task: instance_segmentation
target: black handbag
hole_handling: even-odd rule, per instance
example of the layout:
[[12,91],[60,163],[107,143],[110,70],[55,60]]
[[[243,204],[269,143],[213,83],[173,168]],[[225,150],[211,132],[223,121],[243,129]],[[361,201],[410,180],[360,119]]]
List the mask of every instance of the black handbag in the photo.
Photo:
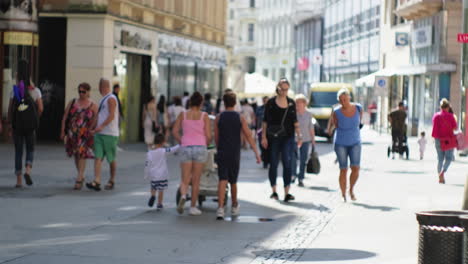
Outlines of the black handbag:
[[284,123],[287,113],[289,109],[289,103],[288,106],[284,114],[280,125],[269,125],[267,128],[267,136],[274,138],[285,137],[286,135],[286,131],[284,127]]
[[315,174],[319,174],[320,172],[320,168],[321,168],[319,159],[318,154],[315,150],[315,147],[313,147],[312,150],[310,157],[307,163],[306,172],[308,173]]

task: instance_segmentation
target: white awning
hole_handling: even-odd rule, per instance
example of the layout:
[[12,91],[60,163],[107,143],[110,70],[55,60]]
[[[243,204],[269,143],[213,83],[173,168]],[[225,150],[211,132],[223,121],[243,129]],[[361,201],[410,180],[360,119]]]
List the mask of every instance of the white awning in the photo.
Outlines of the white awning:
[[395,75],[416,75],[430,73],[454,72],[456,71],[456,65],[454,64],[450,64],[441,63],[437,64],[431,64],[413,65],[409,65],[401,66],[397,68],[394,68],[394,71]]
[[382,69],[366,76],[360,78],[355,81],[354,84],[356,86],[360,86],[373,87],[375,82],[375,77],[378,76],[391,76],[395,74],[392,69]]
[[431,73],[454,72],[456,71],[456,64],[448,64],[440,63],[438,64],[409,65],[401,66],[394,68],[386,68],[360,78],[355,81],[354,84],[356,86],[360,86],[373,87],[375,82],[375,77],[378,76],[389,77],[395,75],[415,75]]

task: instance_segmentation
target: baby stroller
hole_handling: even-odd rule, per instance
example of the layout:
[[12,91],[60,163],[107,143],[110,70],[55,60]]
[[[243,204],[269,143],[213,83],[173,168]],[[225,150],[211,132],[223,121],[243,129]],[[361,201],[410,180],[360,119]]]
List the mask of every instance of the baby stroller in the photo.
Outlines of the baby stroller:
[[[201,207],[207,196],[213,196],[217,198],[213,200],[217,202],[218,190],[218,182],[219,182],[217,169],[217,165],[215,162],[216,149],[213,145],[208,148],[208,157],[203,170],[200,180],[200,189],[198,199],[199,206]],[[176,204],[178,204],[181,197],[180,189],[178,187],[176,195]],[[226,192],[225,203],[227,203],[228,196],[228,192]],[[187,201],[191,200],[191,197],[187,196]],[[192,192],[188,190],[187,195]]]
[[400,156],[404,156],[402,155],[405,154],[407,161],[409,158],[409,149],[406,135],[403,135],[401,138],[401,142],[399,142],[398,138],[394,143],[392,138],[392,143],[387,149],[387,156],[389,159],[392,153],[392,158],[394,159],[395,152],[396,154],[397,152]]

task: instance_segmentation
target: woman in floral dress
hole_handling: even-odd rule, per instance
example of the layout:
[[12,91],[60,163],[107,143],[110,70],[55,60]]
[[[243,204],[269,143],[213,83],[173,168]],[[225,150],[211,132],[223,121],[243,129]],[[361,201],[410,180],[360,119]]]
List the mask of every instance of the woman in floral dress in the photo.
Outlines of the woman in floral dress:
[[74,157],[75,164],[78,174],[75,184],[74,189],[79,191],[82,187],[85,179],[84,173],[86,166],[86,159],[90,159],[95,158],[92,151],[93,143],[93,136],[91,132],[96,124],[96,119],[98,110],[98,106],[89,98],[91,88],[89,84],[85,83],[81,83],[78,87],[79,99],[72,99],[67,106],[62,121],[61,140],[65,139],[65,146],[68,157]]

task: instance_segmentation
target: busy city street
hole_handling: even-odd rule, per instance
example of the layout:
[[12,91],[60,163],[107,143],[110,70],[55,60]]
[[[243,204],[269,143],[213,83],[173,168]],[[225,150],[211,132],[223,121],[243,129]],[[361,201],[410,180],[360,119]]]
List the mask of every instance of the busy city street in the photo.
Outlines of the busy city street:
[[0,0],[0,264],[141,264],[152,263],[183,264],[277,264],[300,263],[342,264],[468,264],[468,0]]
[[[338,190],[338,170],[332,145],[318,139],[317,146],[322,167],[319,175],[307,174],[304,188],[293,186],[291,191],[297,200],[287,203],[271,199],[266,169],[255,163],[251,151],[243,151],[239,181],[240,216],[234,219],[226,217],[225,221],[216,221],[216,205],[209,196],[201,208],[203,214],[199,216],[177,215],[175,198],[180,179],[180,172],[176,155],[169,159],[170,176],[169,189],[165,194],[164,209],[160,211],[148,207],[149,189],[143,177],[145,146],[141,144],[123,144],[118,154],[119,167],[114,190],[96,192],[85,189],[78,191],[72,189],[75,175],[71,160],[64,158],[62,145],[40,144],[37,148],[37,161],[34,168],[34,186],[21,189],[13,189],[14,181],[10,169],[12,145],[0,145],[0,207],[2,211],[0,219],[0,263],[256,263],[415,263],[417,259],[418,229],[415,212],[425,210],[461,208],[468,159],[457,157],[446,176],[446,185],[439,185],[435,168],[436,158],[433,143],[429,141],[425,159],[419,160],[415,138],[410,138],[410,159],[388,159],[386,150],[391,138],[364,127],[363,134],[362,169],[356,188],[357,201],[343,203]],[[89,181],[92,175],[92,163],[88,162],[86,176]],[[107,180],[108,170],[106,165],[103,170],[103,180]]]

